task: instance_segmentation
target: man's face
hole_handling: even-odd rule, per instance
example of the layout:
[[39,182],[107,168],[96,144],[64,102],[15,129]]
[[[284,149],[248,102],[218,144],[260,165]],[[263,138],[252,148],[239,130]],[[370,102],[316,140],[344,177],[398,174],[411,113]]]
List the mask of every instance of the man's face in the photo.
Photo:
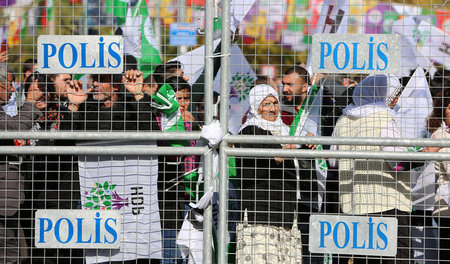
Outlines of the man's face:
[[110,75],[101,75],[99,79],[95,78],[94,77],[93,86],[93,90],[91,91],[94,100],[105,101],[110,100],[113,96],[116,89],[113,87],[112,80]]
[[287,104],[292,104],[296,105],[302,103],[307,94],[308,86],[306,82],[304,82],[302,76],[301,76],[295,72],[284,76],[283,77],[282,81],[283,85],[283,102]]
[[180,106],[180,108],[179,108],[181,112],[188,111],[190,103],[190,91],[187,89],[182,89],[178,91],[177,91],[175,95]]
[[65,89],[65,87],[68,82],[72,80],[72,78],[70,74],[58,74],[60,75],[56,75],[54,79],[52,80],[55,88],[55,93],[58,99],[65,98],[66,87]]
[[15,91],[15,90],[12,83],[13,79],[14,79],[12,74],[10,73],[8,73],[6,82],[4,82],[0,83],[0,102],[1,104],[5,104],[9,102],[11,94]]

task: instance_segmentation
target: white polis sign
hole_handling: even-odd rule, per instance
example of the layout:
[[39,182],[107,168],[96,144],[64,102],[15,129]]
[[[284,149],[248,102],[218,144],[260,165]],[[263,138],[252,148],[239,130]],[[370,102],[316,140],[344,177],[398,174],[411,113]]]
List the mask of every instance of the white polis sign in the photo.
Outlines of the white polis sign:
[[397,252],[397,235],[398,219],[391,217],[346,216],[326,215],[312,215],[310,221],[309,250],[314,253],[350,254],[357,255],[390,256],[395,256]]
[[120,242],[121,212],[117,210],[37,210],[35,217],[35,245],[39,248],[92,248],[115,249],[120,248]]
[[90,36],[44,35],[38,36],[38,71],[42,73],[97,74],[119,74],[123,72],[123,55],[124,45],[122,36]]
[[392,35],[382,34],[314,34],[312,42],[312,68],[313,72],[324,73],[342,73],[375,74],[396,74],[400,72],[401,54],[401,39],[399,35],[391,34]]

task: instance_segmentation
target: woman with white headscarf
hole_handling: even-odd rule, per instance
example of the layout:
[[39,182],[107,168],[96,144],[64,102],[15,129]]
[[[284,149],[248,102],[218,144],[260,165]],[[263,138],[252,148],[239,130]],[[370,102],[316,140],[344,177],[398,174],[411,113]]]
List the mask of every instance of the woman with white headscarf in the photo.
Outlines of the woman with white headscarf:
[[[297,180],[293,159],[245,157],[236,157],[238,177],[241,181],[240,207],[242,211],[240,224],[237,228],[237,263],[244,263],[296,263],[301,261],[301,237],[297,227],[295,211],[297,207]],[[248,118],[239,131],[241,135],[289,135],[289,129],[280,118],[278,93],[270,86],[262,84],[252,88],[249,94],[250,108]],[[242,143],[236,147],[246,148],[295,148],[291,145],[284,145],[267,143],[256,144]]]
[[[339,195],[341,210],[344,214],[382,216],[395,216],[398,220],[398,244],[396,260],[383,258],[381,263],[388,262],[408,263],[414,257],[410,255],[409,214],[412,210],[410,179],[409,174],[404,172],[396,171],[396,162],[378,159],[340,159],[338,163],[339,175]],[[367,137],[376,138],[380,137],[395,138],[400,138],[401,134],[397,126],[394,113],[387,105],[389,97],[388,91],[400,85],[398,79],[384,75],[372,75],[363,80],[355,89],[353,95],[353,103],[343,110],[343,114],[337,123],[333,134],[337,137]],[[350,151],[406,151],[406,149],[398,147],[341,145],[333,147],[339,150]],[[370,258],[367,263],[380,263],[380,259]]]

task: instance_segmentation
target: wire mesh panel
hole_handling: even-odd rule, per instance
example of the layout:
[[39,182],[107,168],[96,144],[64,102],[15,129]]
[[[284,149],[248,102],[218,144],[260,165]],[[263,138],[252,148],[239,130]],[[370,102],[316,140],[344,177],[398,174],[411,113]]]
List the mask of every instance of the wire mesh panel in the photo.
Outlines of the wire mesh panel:
[[[403,263],[445,263],[449,261],[449,181],[447,173],[450,93],[450,29],[449,4],[446,0],[426,1],[300,0],[223,0],[219,1],[187,0],[75,0],[0,1],[0,158],[0,263]],[[108,211],[119,212],[120,218],[115,216]]]

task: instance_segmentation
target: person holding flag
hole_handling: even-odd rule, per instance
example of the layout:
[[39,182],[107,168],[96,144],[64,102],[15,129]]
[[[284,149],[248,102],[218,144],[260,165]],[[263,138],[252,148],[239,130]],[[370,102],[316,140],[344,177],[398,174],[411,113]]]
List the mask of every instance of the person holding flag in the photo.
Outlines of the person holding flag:
[[[320,99],[319,89],[315,86],[309,88],[310,77],[306,69],[299,66],[295,66],[286,70],[282,79],[283,85],[283,103],[293,105],[297,113],[290,127],[289,135],[294,136],[314,136],[319,133],[318,128],[319,120],[315,120],[311,117],[320,117],[320,112],[312,114],[311,110],[317,110],[318,107],[310,107],[318,101],[314,99]],[[315,168],[320,166],[313,160],[304,159],[298,162],[297,173],[298,188],[297,186],[299,204],[298,202],[299,222],[299,226],[302,233],[303,256],[303,260],[310,264],[310,261],[320,261],[321,257],[318,256],[313,259],[310,259],[311,254],[308,249],[309,219],[311,213],[319,212],[321,207],[321,201],[319,195],[320,184],[316,184],[318,179],[319,174],[315,172]],[[300,148],[313,149],[318,146],[312,145],[304,145]]]

